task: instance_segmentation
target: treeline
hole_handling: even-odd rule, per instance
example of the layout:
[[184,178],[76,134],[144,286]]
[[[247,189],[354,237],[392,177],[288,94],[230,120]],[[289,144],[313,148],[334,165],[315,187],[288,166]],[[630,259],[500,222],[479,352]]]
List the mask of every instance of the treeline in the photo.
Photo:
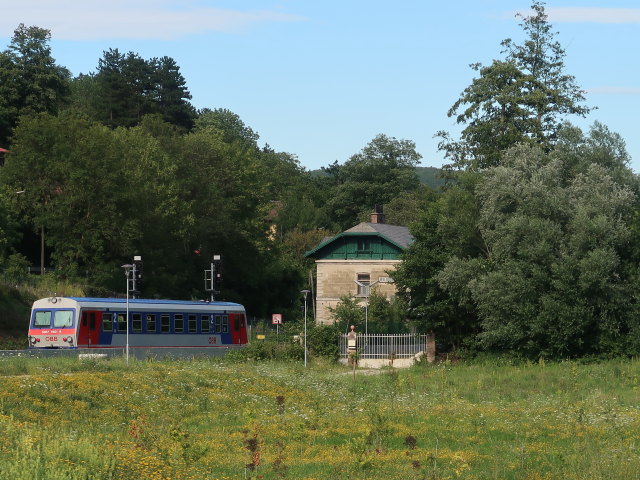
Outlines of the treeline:
[[[370,325],[401,322],[422,332],[434,331],[442,347],[451,350],[506,352],[530,358],[625,355],[640,354],[638,298],[640,214],[638,179],[631,170],[623,139],[599,123],[586,133],[568,123],[570,116],[585,116],[590,110],[574,78],[563,70],[565,53],[549,23],[542,3],[535,1],[532,15],[520,18],[525,41],[504,40],[501,57],[488,65],[472,65],[477,75],[448,112],[463,128],[459,139],[439,131],[447,184],[439,190],[426,187],[416,173],[420,157],[412,141],[379,135],[344,162],[327,163],[321,174],[305,171],[294,154],[274,151],[233,112],[216,108],[196,110],[177,64],[168,57],[146,60],[134,53],[104,52],[95,73],[74,78],[50,56],[48,30],[19,26],[8,48],[0,54],[0,139],[10,151],[0,172],[2,182],[0,240],[4,276],[25,272],[24,265],[38,263],[40,238],[45,240],[47,262],[60,277],[81,282],[96,293],[123,291],[124,276],[120,266],[137,253],[145,258],[144,296],[204,298],[203,271],[216,253],[225,259],[221,297],[246,303],[251,315],[266,317],[275,311],[293,319],[301,316],[301,289],[306,288],[314,266],[302,255],[321,239],[367,219],[373,205],[384,204],[388,223],[409,225],[415,238],[394,278],[398,289],[397,301],[369,310]],[[361,311],[356,307],[339,309],[357,323]]]
[[393,198],[404,192],[417,192],[423,189],[414,171],[420,158],[412,142],[379,135],[344,164],[332,163],[321,178],[308,173],[293,154],[273,151],[268,145],[258,146],[259,136],[233,112],[223,109],[193,109],[190,93],[176,63],[169,57],[146,60],[134,53],[104,52],[95,73],[72,78],[66,68],[55,63],[49,47],[50,34],[45,28],[18,26],[8,48],[0,53],[0,146],[10,149],[0,174],[2,184],[0,238],[2,264],[5,277],[20,280],[29,265],[40,265],[40,240],[44,239],[46,265],[59,277],[87,285],[87,292],[99,295],[124,291],[122,264],[130,263],[133,255],[142,255],[146,269],[142,295],[181,298],[207,298],[203,275],[214,254],[223,258],[223,280],[220,298],[243,302],[253,316],[265,317],[277,311],[289,319],[300,316],[301,289],[307,287],[312,266],[302,255],[324,236],[354,225],[375,203],[387,203],[393,219]]
[[565,54],[547,20],[543,3],[533,2],[533,15],[520,18],[526,41],[520,44],[508,39],[502,42],[504,58],[485,66],[478,64],[473,66],[478,75],[448,112],[463,128],[458,140],[441,131],[441,148],[450,162],[446,167],[455,184],[427,206],[420,221],[412,229],[417,241],[409,248],[396,279],[414,322],[423,330],[433,330],[447,347],[506,352],[530,358],[562,358],[582,356],[637,355],[640,351],[640,318],[638,309],[640,242],[638,179],[629,168],[629,158],[622,139],[597,122],[587,134],[565,122],[567,115],[584,116],[590,111],[573,76],[564,73]]

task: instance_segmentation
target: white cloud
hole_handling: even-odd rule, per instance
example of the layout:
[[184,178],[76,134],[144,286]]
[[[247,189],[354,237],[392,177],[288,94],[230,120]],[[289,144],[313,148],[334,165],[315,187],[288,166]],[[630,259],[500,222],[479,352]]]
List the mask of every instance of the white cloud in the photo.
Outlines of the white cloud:
[[[629,23],[631,24],[640,23],[640,8],[617,8],[595,7],[546,7],[545,11],[550,21],[562,23],[603,23],[616,24]],[[520,12],[526,15],[531,15],[531,9],[527,12]]]
[[608,94],[631,95],[640,95],[640,87],[622,87],[605,86],[601,87],[595,87],[586,89],[586,92],[590,94]]
[[255,24],[266,22],[291,22],[305,20],[304,17],[272,10],[252,10],[246,11],[232,10],[202,6],[202,2],[171,0],[81,0],[59,0],[55,2],[48,0],[4,0],[0,20],[0,36],[10,37],[18,24],[34,25],[51,30],[53,37],[58,40],[92,40],[106,38],[127,38],[174,39],[192,34],[207,32],[241,33]]

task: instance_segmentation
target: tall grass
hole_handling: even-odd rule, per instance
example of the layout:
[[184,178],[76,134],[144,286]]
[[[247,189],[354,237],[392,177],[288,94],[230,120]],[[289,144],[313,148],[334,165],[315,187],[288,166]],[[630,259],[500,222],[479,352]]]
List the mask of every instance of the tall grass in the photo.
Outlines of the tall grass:
[[71,358],[17,358],[0,360],[0,479],[241,479],[248,478],[335,479],[440,479],[451,478],[486,479],[634,479],[640,471],[640,361],[614,360],[586,366],[575,363],[500,365],[493,364],[420,366],[407,370],[357,371],[355,380],[350,370],[333,364],[312,363],[305,369],[300,362],[268,362],[238,363],[217,359],[163,362],[132,361],[128,366],[120,359],[84,362]]

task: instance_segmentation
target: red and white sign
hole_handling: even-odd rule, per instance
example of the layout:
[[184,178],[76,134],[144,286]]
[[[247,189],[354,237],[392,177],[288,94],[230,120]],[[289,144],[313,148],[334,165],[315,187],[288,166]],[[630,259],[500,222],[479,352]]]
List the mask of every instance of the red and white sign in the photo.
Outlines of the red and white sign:
[[280,314],[272,314],[272,324],[274,325],[278,325],[282,324],[282,315]]

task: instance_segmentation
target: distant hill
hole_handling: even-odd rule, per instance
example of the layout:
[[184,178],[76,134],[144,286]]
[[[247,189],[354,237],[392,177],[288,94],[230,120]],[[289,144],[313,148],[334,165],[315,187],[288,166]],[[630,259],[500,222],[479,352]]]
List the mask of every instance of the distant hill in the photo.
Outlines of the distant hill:
[[[434,167],[416,167],[416,172],[421,183],[426,185],[434,189],[438,189],[440,187],[445,184],[445,180],[439,177],[441,169]],[[327,174],[320,169],[316,170],[313,170],[308,173],[313,176],[326,176]]]
[[416,172],[420,180],[420,182],[434,189],[437,189],[445,184],[445,180],[440,177],[441,170],[439,168],[431,167],[416,167]]

